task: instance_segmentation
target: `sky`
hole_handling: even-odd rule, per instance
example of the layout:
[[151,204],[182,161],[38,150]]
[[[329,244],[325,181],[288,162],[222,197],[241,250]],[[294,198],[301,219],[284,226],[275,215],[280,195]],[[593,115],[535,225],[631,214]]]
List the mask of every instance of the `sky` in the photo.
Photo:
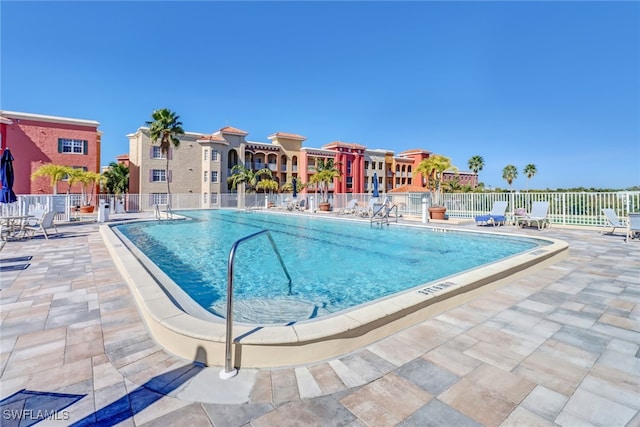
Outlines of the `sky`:
[[[186,131],[209,134],[229,125],[249,132],[248,140],[266,142],[275,131],[305,135],[304,147],[317,147],[336,141],[362,144],[371,149],[386,149],[396,152],[418,148],[449,157],[459,170],[468,170],[468,159],[478,154],[486,162],[478,178],[490,188],[508,188],[501,172],[506,165],[515,165],[519,174],[513,185],[515,189],[598,188],[622,189],[640,185],[640,2],[471,1],[351,2],[286,2],[52,1],[42,2],[0,1],[0,109],[99,121],[103,133],[101,162],[104,166],[129,150],[126,135],[145,125],[154,109],[168,108],[178,114]],[[528,180],[522,170],[528,164],[536,165],[537,174]]]

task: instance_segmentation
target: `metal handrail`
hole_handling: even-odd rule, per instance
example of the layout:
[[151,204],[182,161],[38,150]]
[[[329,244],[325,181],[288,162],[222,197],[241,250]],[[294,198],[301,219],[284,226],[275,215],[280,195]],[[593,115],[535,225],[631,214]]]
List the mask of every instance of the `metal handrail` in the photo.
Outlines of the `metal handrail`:
[[225,344],[225,365],[224,370],[220,372],[220,379],[228,379],[233,377],[237,374],[237,370],[232,365],[231,358],[232,336],[233,318],[232,320],[233,298],[233,278],[235,254],[238,246],[242,243],[257,237],[261,235],[266,234],[288,279],[289,295],[292,291],[292,280],[280,253],[272,236],[269,230],[265,229],[237,240],[232,246],[229,253],[228,264],[227,287],[226,333]]
[[[395,203],[389,207],[387,202],[381,206],[378,210],[374,212],[371,218],[370,223],[372,226],[375,221],[381,224],[384,223],[389,224],[390,213],[395,209],[395,222],[398,223],[398,207]],[[378,218],[378,213],[380,215]]]

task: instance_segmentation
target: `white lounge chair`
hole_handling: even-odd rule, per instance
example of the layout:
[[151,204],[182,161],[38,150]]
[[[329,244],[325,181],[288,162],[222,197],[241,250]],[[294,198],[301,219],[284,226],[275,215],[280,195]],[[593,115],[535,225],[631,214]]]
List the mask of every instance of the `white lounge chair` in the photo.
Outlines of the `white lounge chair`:
[[353,214],[357,212],[358,208],[358,202],[356,198],[350,200],[346,207],[339,209],[338,214]]
[[625,241],[628,241],[629,238],[633,239],[638,238],[640,239],[640,213],[629,213],[627,224],[627,235]]
[[489,214],[476,216],[475,219],[476,225],[504,225],[506,222],[506,213],[508,202],[506,201],[495,201],[493,205],[492,209]]
[[59,233],[54,223],[54,218],[56,213],[53,211],[47,211],[40,217],[31,218],[30,221],[25,224],[23,228],[23,231],[26,237],[34,237],[36,232],[41,231],[46,239],[48,240],[49,236],[47,229],[54,228],[56,236]]
[[541,230],[546,227],[550,227],[550,221],[548,217],[549,202],[536,201],[538,202],[533,202],[531,213],[524,217],[517,218],[516,223],[517,226],[524,227],[524,225],[531,226],[535,223],[540,231]]
[[614,209],[609,208],[605,208],[601,210],[605,216],[605,222],[601,231],[601,234],[605,234],[604,233],[608,227],[612,227],[612,230],[608,233],[612,235],[616,228],[620,228],[625,229],[627,228],[627,224],[616,215]]

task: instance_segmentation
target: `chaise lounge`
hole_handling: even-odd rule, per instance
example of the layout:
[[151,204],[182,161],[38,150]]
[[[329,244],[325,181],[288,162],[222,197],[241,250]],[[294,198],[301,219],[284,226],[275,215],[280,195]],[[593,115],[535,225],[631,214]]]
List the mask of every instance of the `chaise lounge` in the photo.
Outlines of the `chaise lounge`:
[[629,213],[627,224],[627,235],[625,241],[628,241],[629,238],[633,239],[638,238],[640,239],[640,213]]
[[608,233],[612,235],[616,228],[626,229],[627,225],[615,213],[614,209],[608,208],[603,208],[602,211],[605,216],[605,222],[601,231],[603,235],[608,227],[612,227],[612,230]]
[[548,217],[549,202],[537,201],[539,202],[533,202],[532,209],[530,214],[524,217],[518,217],[516,220],[516,226],[524,227],[525,225],[530,226],[536,225],[540,231],[546,227],[550,227],[550,221]]
[[493,205],[492,209],[489,214],[476,216],[475,219],[476,225],[491,225],[495,226],[500,225],[504,225],[506,222],[506,213],[508,202],[506,201],[495,201]]

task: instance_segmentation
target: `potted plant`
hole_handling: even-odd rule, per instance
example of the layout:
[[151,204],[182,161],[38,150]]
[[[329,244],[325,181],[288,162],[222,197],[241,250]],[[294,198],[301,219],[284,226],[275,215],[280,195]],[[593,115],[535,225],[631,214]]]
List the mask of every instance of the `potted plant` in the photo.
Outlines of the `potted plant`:
[[458,170],[454,165],[453,167],[451,161],[448,157],[440,155],[432,155],[420,162],[420,163],[415,170],[427,178],[427,182],[432,194],[432,204],[429,209],[430,218],[436,220],[441,219],[445,219],[446,211],[446,206],[443,205],[441,199],[441,192],[442,176],[444,172],[449,169]]
[[334,159],[316,159],[316,173],[309,178],[309,182],[316,185],[316,194],[319,188],[321,195],[321,200],[318,205],[319,211],[329,211],[331,207],[328,198],[329,184],[333,182],[335,178],[340,178],[341,174],[340,170],[335,167]]
[[81,184],[81,198],[80,213],[92,213],[95,208],[92,204],[93,197],[95,193],[96,184],[103,180],[103,176],[98,173],[90,171],[84,171],[83,169],[75,168],[70,171],[69,176],[69,184],[70,186],[77,182]]

